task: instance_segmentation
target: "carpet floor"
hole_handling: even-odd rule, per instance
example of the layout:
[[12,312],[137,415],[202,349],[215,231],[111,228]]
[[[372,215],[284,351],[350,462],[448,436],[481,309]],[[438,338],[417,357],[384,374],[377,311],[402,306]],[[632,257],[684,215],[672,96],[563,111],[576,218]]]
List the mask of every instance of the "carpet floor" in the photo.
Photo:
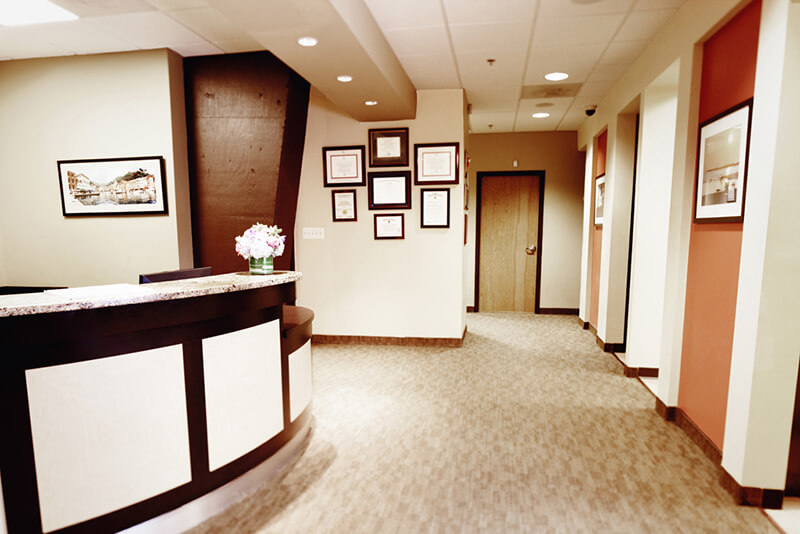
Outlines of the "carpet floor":
[[759,508],[737,506],[719,484],[717,469],[679,428],[656,415],[653,396],[637,380],[623,377],[621,364],[597,347],[593,334],[581,329],[575,318],[514,313],[468,314],[468,329],[463,348],[407,347],[367,345],[313,345],[314,387],[312,431],[303,451],[283,472],[240,503],[193,529],[191,533],[522,533],[717,533],[777,532]]

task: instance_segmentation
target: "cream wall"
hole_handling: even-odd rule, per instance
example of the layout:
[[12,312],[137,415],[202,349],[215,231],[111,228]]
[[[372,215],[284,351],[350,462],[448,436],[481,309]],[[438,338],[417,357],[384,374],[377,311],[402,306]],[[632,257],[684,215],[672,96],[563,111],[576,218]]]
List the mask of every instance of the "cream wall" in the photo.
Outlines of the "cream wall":
[[[470,188],[470,202],[468,228],[468,244],[465,250],[467,266],[465,276],[471,284],[465,294],[466,306],[474,306],[477,172],[545,170],[544,210],[542,231],[540,308],[579,308],[580,286],[581,234],[585,154],[576,150],[576,132],[532,132],[524,133],[474,134],[469,136],[470,143],[469,154],[471,161],[469,170]],[[513,160],[518,160],[518,167],[513,167]]]
[[[368,211],[367,206],[367,187],[357,187],[357,222],[332,222],[331,188],[323,187],[322,162],[322,146],[367,145],[369,128],[409,127],[409,170],[413,170],[413,147],[415,143],[458,142],[461,148],[459,170],[463,173],[464,99],[463,90],[442,90],[418,91],[417,116],[415,120],[375,123],[358,122],[337,108],[316,89],[311,89],[295,230],[296,268],[305,275],[297,284],[297,304],[310,307],[315,313],[314,334],[407,337],[461,338],[465,324],[465,308],[462,295],[463,249],[463,180],[456,186],[450,186],[450,229],[420,229],[420,187],[412,185],[412,210]],[[405,240],[373,240],[373,215],[377,213],[405,213]],[[325,238],[321,240],[302,239],[303,227],[324,228]]]
[[[181,58],[166,50],[140,52],[0,62],[0,127],[6,134],[0,146],[0,168],[4,193],[0,198],[1,256],[5,257],[5,285],[59,285],[72,286],[136,281],[139,273],[191,266],[191,239]],[[163,155],[165,159],[169,215],[63,218],[56,161],[63,159],[100,158]]]
[[0,287],[7,285],[6,281],[5,262],[3,240],[2,229],[0,226]]
[[630,292],[626,362],[631,367],[659,368],[659,353],[652,348],[661,344],[662,332],[663,308],[666,272],[670,193],[673,170],[673,156],[675,143],[679,65],[677,60],[644,90],[640,119],[640,145],[636,187]]

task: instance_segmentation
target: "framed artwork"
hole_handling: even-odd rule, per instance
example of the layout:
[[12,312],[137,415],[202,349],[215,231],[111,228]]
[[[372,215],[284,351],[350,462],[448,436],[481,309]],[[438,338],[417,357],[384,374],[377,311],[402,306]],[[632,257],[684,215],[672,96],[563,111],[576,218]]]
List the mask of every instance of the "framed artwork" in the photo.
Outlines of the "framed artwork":
[[144,215],[168,213],[164,159],[161,155],[149,157],[134,157],[78,160],[61,160],[57,162],[63,215],[68,216],[113,215]]
[[374,239],[404,239],[404,214],[399,213],[395,214],[374,214]]
[[699,223],[708,222],[739,222],[743,220],[743,214],[749,146],[749,131],[752,113],[752,98],[700,124],[694,221]]
[[365,147],[361,145],[357,146],[323,147],[323,174],[325,187],[360,186],[365,185],[365,165],[364,161]]
[[605,185],[606,179],[605,174],[595,178],[595,198],[594,221],[595,226],[602,226],[604,217]]
[[346,190],[335,190],[331,191],[332,197],[332,217],[334,222],[357,221],[356,194],[356,189],[348,189]]
[[455,185],[459,183],[458,168],[459,146],[457,142],[451,143],[414,144],[415,160],[415,185]]
[[421,228],[449,228],[450,224],[450,190],[445,188],[439,189],[421,189]]
[[369,129],[368,133],[370,150],[369,155],[369,167],[400,167],[408,165],[408,128],[390,128],[388,129]]
[[371,210],[386,209],[411,209],[411,186],[410,171],[383,171],[381,172],[372,172],[368,173],[368,208]]

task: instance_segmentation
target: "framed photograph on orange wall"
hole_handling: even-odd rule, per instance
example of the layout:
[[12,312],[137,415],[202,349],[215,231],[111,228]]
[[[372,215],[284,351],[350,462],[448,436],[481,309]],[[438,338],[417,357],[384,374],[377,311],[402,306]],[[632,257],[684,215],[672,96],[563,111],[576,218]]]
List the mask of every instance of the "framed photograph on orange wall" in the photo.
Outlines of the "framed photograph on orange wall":
[[700,124],[698,140],[698,154],[694,219],[696,223],[711,222],[741,222],[743,219],[749,144],[750,125],[752,113],[752,99],[749,99]]

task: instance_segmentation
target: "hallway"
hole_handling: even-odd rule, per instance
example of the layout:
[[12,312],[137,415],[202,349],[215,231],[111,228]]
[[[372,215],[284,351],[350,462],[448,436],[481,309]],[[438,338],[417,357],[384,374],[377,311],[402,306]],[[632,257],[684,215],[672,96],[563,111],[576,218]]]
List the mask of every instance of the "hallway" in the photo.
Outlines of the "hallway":
[[717,469],[679,428],[656,415],[653,396],[637,380],[623,377],[620,363],[597,347],[593,335],[581,329],[574,317],[505,313],[468,314],[468,332],[462,349],[365,345],[313,345],[314,387],[312,432],[303,453],[283,474],[234,507],[194,529],[193,534],[207,533],[562,532],[776,532],[759,508],[738,507],[718,483]]

